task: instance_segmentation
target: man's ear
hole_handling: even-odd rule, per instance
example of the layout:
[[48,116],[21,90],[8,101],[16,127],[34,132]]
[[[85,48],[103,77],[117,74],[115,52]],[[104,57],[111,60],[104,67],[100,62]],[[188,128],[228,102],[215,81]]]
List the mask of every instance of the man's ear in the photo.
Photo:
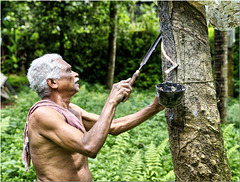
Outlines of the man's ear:
[[48,86],[53,89],[55,89],[59,86],[58,85],[55,79],[52,79],[48,78],[47,81]]

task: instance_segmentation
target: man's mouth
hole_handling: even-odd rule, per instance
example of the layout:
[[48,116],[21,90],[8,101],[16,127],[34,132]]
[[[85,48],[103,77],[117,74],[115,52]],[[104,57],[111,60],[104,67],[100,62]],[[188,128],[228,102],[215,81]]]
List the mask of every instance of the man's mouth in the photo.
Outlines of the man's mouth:
[[78,84],[79,78],[76,78],[74,83],[77,84]]

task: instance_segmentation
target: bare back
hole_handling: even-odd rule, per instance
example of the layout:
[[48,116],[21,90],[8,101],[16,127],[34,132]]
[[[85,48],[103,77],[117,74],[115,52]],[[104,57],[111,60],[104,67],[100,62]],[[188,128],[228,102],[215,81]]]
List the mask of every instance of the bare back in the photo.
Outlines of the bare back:
[[[91,173],[88,167],[88,158],[82,154],[72,151],[61,146],[57,144],[50,139],[45,137],[39,131],[43,130],[43,128],[39,128],[42,126],[38,118],[42,113],[41,109],[43,109],[54,116],[58,115],[58,120],[64,121],[65,119],[61,114],[54,110],[50,108],[44,107],[46,108],[39,108],[34,112],[30,118],[29,122],[28,131],[29,138],[30,152],[34,168],[38,178],[38,180],[45,181],[92,181]],[[75,111],[74,113],[79,119],[82,125],[82,117],[80,112]],[[46,121],[47,119],[50,117],[46,117]],[[61,122],[58,123],[61,124]]]

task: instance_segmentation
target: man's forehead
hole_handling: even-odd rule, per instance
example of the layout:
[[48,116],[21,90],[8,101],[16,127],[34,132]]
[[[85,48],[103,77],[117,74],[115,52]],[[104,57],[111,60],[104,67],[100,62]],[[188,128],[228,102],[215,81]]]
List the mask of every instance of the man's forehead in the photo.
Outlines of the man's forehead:
[[60,58],[56,60],[65,67],[71,67],[71,65],[66,62],[66,61]]

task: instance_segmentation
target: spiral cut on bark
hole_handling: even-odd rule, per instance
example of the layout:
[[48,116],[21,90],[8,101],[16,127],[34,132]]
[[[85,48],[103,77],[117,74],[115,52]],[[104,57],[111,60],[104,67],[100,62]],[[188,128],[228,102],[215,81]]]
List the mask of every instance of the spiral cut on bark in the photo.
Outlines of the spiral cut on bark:
[[[171,67],[172,67],[172,63],[173,62],[176,63],[177,63],[177,55],[176,51],[174,38],[173,33],[172,26],[169,13],[169,3],[166,1],[158,1],[158,13],[160,25],[162,36],[162,49],[166,51],[162,52],[162,53],[166,55],[162,57],[162,69],[164,72]],[[167,81],[176,82],[177,76],[176,78],[177,69],[173,70],[167,74],[164,74],[164,80]],[[169,61],[165,60],[168,59]],[[172,60],[173,61],[171,62],[170,60]]]

